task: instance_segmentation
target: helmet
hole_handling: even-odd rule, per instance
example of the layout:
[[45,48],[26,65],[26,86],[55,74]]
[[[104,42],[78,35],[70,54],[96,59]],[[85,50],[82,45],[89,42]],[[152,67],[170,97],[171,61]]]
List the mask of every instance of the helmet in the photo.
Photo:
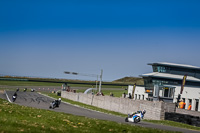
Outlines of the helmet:
[[142,113],[145,114],[146,112],[146,110],[143,110]]
[[61,98],[57,99],[61,101]]

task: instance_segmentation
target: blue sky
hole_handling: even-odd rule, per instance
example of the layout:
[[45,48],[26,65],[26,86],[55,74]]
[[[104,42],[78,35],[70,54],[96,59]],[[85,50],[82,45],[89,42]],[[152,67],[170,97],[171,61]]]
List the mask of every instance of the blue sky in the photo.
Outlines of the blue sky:
[[199,59],[200,55],[199,48],[200,50],[200,0],[194,0],[189,1],[185,0],[156,0],[124,1],[120,0],[82,1],[77,0],[69,1],[60,0],[56,1],[36,1],[21,1],[8,0],[6,1],[0,1],[0,74],[10,75],[29,76],[59,78],[79,79],[90,80],[97,80],[93,77],[69,75],[65,75],[63,71],[69,71],[87,74],[100,74],[100,70],[103,69],[103,80],[110,81],[127,76],[136,76],[153,71],[146,63],[159,62],[168,62],[193,65],[200,67]]

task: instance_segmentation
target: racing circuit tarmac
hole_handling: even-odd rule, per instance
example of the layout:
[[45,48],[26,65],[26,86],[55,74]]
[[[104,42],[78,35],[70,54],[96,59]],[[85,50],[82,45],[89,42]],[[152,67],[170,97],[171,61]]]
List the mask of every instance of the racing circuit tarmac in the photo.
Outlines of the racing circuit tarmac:
[[[79,116],[84,116],[86,117],[112,121],[120,123],[133,124],[137,125],[138,126],[154,128],[164,130],[177,131],[187,133],[199,133],[199,131],[196,131],[179,128],[168,126],[161,125],[155,124],[150,123],[142,121],[139,123],[135,124],[136,123],[124,122],[125,118],[117,116],[107,114],[95,111],[72,105],[67,103],[61,102],[60,107],[58,108],[52,109],[50,109],[54,111],[67,113]],[[49,106],[50,104],[53,100],[52,98],[42,95],[36,92],[17,92],[17,98],[15,102],[16,104],[33,107],[42,109],[46,109],[49,110]],[[7,100],[12,99],[12,95],[14,94],[14,91],[6,91],[6,94],[1,93],[0,96],[0,98],[6,99]],[[7,93],[7,97],[6,95]]]

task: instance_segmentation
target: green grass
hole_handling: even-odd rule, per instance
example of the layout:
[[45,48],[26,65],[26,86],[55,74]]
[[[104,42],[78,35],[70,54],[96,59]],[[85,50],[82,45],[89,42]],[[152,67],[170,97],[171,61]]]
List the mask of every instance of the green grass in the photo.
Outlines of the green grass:
[[[40,82],[24,81],[14,81],[4,80],[0,80],[0,85],[13,86],[60,86],[61,88],[62,84],[63,83],[56,83],[44,82]],[[90,88],[94,88],[97,86],[95,85],[79,84],[68,84],[68,86],[73,87],[83,87]],[[124,89],[122,88],[127,88],[127,86],[122,86],[106,85],[102,85],[102,88],[120,88]],[[83,82],[82,80],[81,82]]]
[[[89,85],[85,84],[87,85],[83,84],[69,84],[71,83],[67,84],[71,87],[83,87],[92,88],[96,88],[96,85]],[[107,85],[102,85],[102,88],[125,88],[126,87],[127,89],[127,86],[121,86]],[[99,89],[99,86],[98,87]]]
[[166,120],[144,120],[144,121],[153,123],[157,124],[166,125],[177,127],[189,129],[193,130],[197,130],[200,131],[200,127],[193,126],[186,124],[172,121]]
[[38,82],[24,81],[10,81],[0,80],[0,85],[15,86],[60,86],[61,88],[62,84],[60,83],[52,83],[42,82]]
[[17,132],[43,133],[47,132],[48,133],[62,132],[73,133],[77,133],[81,132],[86,133],[95,133],[112,132],[116,133],[120,132],[129,133],[135,132],[150,133],[170,133],[170,131],[164,131],[155,129],[140,127],[132,125],[121,124],[119,123],[108,121],[94,119],[78,116],[57,112],[46,110],[41,109],[37,109],[29,107],[22,106],[15,104],[8,103],[7,101],[0,99],[0,115],[1,113],[0,122],[0,129],[1,133],[8,132],[12,132],[19,133]]
[[118,79],[112,82],[125,83],[132,83],[132,84],[136,83],[138,85],[144,85],[144,79],[139,77],[123,77],[125,78]]
[[[144,121],[157,124],[166,125],[177,127],[189,129],[193,130],[197,130],[200,131],[200,127],[197,127],[186,124],[181,123],[172,121],[164,120],[150,120],[144,119]],[[105,113],[119,116],[124,117],[125,117],[128,115],[117,112],[107,110],[93,106],[89,105],[74,101],[64,98],[62,98],[62,102],[63,101],[76,105],[86,108],[93,110],[99,111]],[[42,93],[47,95],[49,96],[57,99],[61,97],[56,95],[57,94],[51,93]]]

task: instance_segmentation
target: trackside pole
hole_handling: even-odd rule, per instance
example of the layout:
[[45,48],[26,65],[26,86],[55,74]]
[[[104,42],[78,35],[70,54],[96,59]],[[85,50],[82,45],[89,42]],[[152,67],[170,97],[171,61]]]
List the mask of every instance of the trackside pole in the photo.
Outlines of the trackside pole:
[[101,69],[100,81],[99,86],[99,92],[101,92],[101,90],[102,78],[103,70]]

